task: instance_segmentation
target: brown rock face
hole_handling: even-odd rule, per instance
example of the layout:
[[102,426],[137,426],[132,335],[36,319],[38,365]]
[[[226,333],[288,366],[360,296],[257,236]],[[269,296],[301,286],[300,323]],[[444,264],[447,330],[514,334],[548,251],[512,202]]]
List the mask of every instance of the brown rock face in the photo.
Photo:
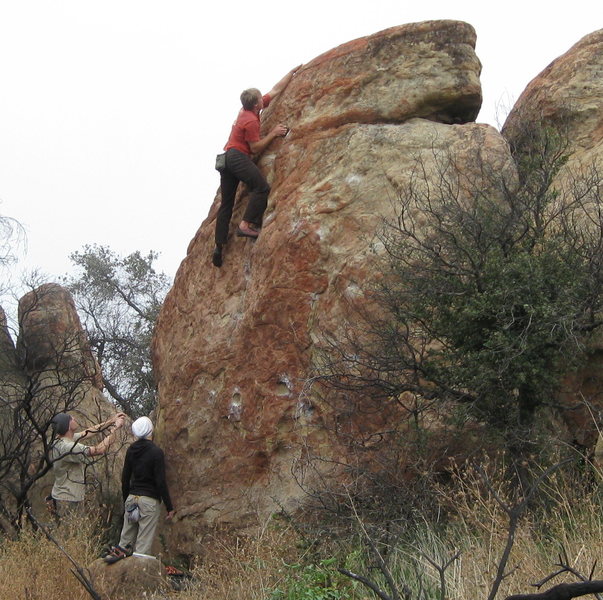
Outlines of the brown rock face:
[[[259,162],[272,187],[262,233],[256,242],[230,237],[221,270],[211,266],[214,220],[219,197],[192,242],[161,313],[153,346],[160,396],[159,442],[167,452],[169,481],[179,517],[171,529],[180,551],[196,551],[202,524],[231,523],[242,525],[281,506],[291,510],[305,497],[292,472],[306,454],[326,448],[332,456],[338,452],[319,426],[325,410],[315,400],[309,380],[316,344],[324,331],[337,331],[346,300],[355,298],[370,275],[371,241],[384,216],[392,215],[390,201],[411,176],[419,154],[427,166],[438,152],[450,151],[469,170],[477,153],[498,169],[509,163],[507,144],[493,128],[480,125],[448,125],[469,121],[478,113],[481,96],[479,82],[480,63],[474,53],[475,32],[465,23],[443,21],[398,27],[336,48],[303,67],[286,90],[265,113],[264,128],[283,121],[293,129],[287,138],[273,142]],[[236,225],[246,200],[243,193],[232,218]]]
[[[428,178],[437,181],[437,156],[450,155],[457,169],[473,181],[480,181],[480,167],[516,174],[508,143],[516,145],[526,124],[541,119],[568,123],[574,155],[555,185],[570,181],[569,172],[588,164],[602,165],[603,31],[589,35],[552,64],[527,87],[504,127],[504,137],[490,127],[469,123],[478,112],[481,96],[479,84],[480,63],[474,53],[475,34],[469,25],[444,20],[398,27],[340,46],[305,65],[263,115],[264,131],[283,121],[292,129],[287,138],[274,141],[258,161],[272,188],[261,234],[256,242],[230,237],[221,270],[211,266],[214,221],[220,196],[191,243],[159,318],[153,347],[161,406],[159,438],[167,453],[171,488],[178,512],[169,537],[180,552],[198,552],[204,524],[235,524],[240,527],[279,508],[293,509],[306,498],[299,484],[308,455],[336,458],[345,450],[320,426],[334,414],[317,396],[310,376],[323,333],[338,333],[344,321],[346,305],[361,299],[363,286],[372,276],[370,255],[380,250],[374,235],[385,218],[393,217],[392,199],[409,184],[419,163]],[[595,347],[589,366],[567,379],[562,399],[575,409],[577,399],[587,393],[595,408],[599,405],[596,372],[602,353]],[[573,409],[568,424],[569,435],[579,446],[594,443],[593,432],[584,430],[584,419]],[[354,427],[372,429],[366,415],[347,414]],[[242,190],[232,221],[238,224],[247,198]]]
[[481,106],[482,95],[479,79],[481,65],[474,51],[476,38],[475,32],[469,24],[455,21],[431,21],[392,28],[368,37],[355,40],[327,52],[308,63],[297,73],[284,96],[266,111],[263,120],[265,128],[269,129],[279,122],[287,122],[293,129],[290,135],[301,136],[309,132],[324,131],[349,123],[398,123],[414,116],[447,123],[461,123],[475,120]]
[[17,350],[26,369],[38,371],[47,368],[56,368],[58,362],[60,368],[73,367],[81,370],[81,376],[102,390],[102,379],[99,368],[91,352],[71,295],[67,290],[56,284],[45,284],[23,296],[19,303],[19,321],[21,329],[17,344]]
[[502,131],[505,138],[514,143],[521,134],[526,122],[535,121],[542,121],[554,123],[567,122],[570,133],[571,149],[577,154],[573,159],[587,160],[594,157],[601,159],[603,134],[603,28],[586,36],[561,56],[556,59],[542,72],[532,80],[520,97],[506,121]]

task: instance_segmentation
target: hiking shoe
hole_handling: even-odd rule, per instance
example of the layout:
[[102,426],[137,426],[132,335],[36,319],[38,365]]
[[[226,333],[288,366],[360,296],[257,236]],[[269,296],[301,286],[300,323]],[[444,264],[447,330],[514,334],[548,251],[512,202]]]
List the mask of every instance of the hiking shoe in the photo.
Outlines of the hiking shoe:
[[213,265],[217,267],[221,267],[223,262],[222,255],[222,247],[218,245],[216,245],[213,252],[212,257],[212,261]]
[[109,553],[104,557],[104,561],[110,564],[114,563],[133,554],[133,548],[129,543],[125,548],[118,545],[112,547]]
[[237,229],[236,234],[239,237],[248,237],[253,239],[257,238],[259,234],[258,230],[251,226],[244,225],[240,225]]

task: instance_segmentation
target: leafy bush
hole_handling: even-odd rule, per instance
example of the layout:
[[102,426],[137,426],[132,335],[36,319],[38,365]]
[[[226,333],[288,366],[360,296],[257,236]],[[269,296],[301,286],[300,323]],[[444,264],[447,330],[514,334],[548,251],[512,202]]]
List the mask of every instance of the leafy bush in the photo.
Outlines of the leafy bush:
[[349,598],[349,594],[337,572],[331,568],[337,559],[331,558],[322,560],[315,564],[300,564],[286,565],[287,573],[283,582],[279,587],[273,590],[270,596],[270,600],[340,600]]

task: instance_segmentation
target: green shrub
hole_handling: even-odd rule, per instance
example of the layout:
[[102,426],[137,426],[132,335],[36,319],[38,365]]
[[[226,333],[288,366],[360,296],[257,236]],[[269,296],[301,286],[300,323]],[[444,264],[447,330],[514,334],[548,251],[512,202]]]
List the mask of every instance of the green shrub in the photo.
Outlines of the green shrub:
[[341,600],[349,598],[349,591],[342,581],[342,577],[335,571],[330,568],[337,559],[331,558],[320,561],[316,564],[310,564],[304,565],[300,564],[286,565],[287,572],[284,580],[281,585],[273,590],[270,596],[270,600]]

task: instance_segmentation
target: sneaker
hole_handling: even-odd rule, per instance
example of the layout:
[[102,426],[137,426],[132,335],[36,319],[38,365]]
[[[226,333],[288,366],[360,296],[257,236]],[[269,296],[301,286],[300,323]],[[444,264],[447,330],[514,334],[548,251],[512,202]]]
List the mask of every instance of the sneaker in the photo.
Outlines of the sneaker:
[[221,267],[223,262],[222,257],[222,248],[220,245],[216,245],[213,252],[212,257],[212,261],[213,265],[217,267]]
[[104,561],[110,564],[114,563],[133,554],[133,547],[129,544],[124,547],[117,545],[111,548],[110,552],[104,557]]
[[257,229],[250,225],[245,225],[241,224],[237,229],[236,235],[240,237],[248,237],[254,239],[258,237],[259,233]]

